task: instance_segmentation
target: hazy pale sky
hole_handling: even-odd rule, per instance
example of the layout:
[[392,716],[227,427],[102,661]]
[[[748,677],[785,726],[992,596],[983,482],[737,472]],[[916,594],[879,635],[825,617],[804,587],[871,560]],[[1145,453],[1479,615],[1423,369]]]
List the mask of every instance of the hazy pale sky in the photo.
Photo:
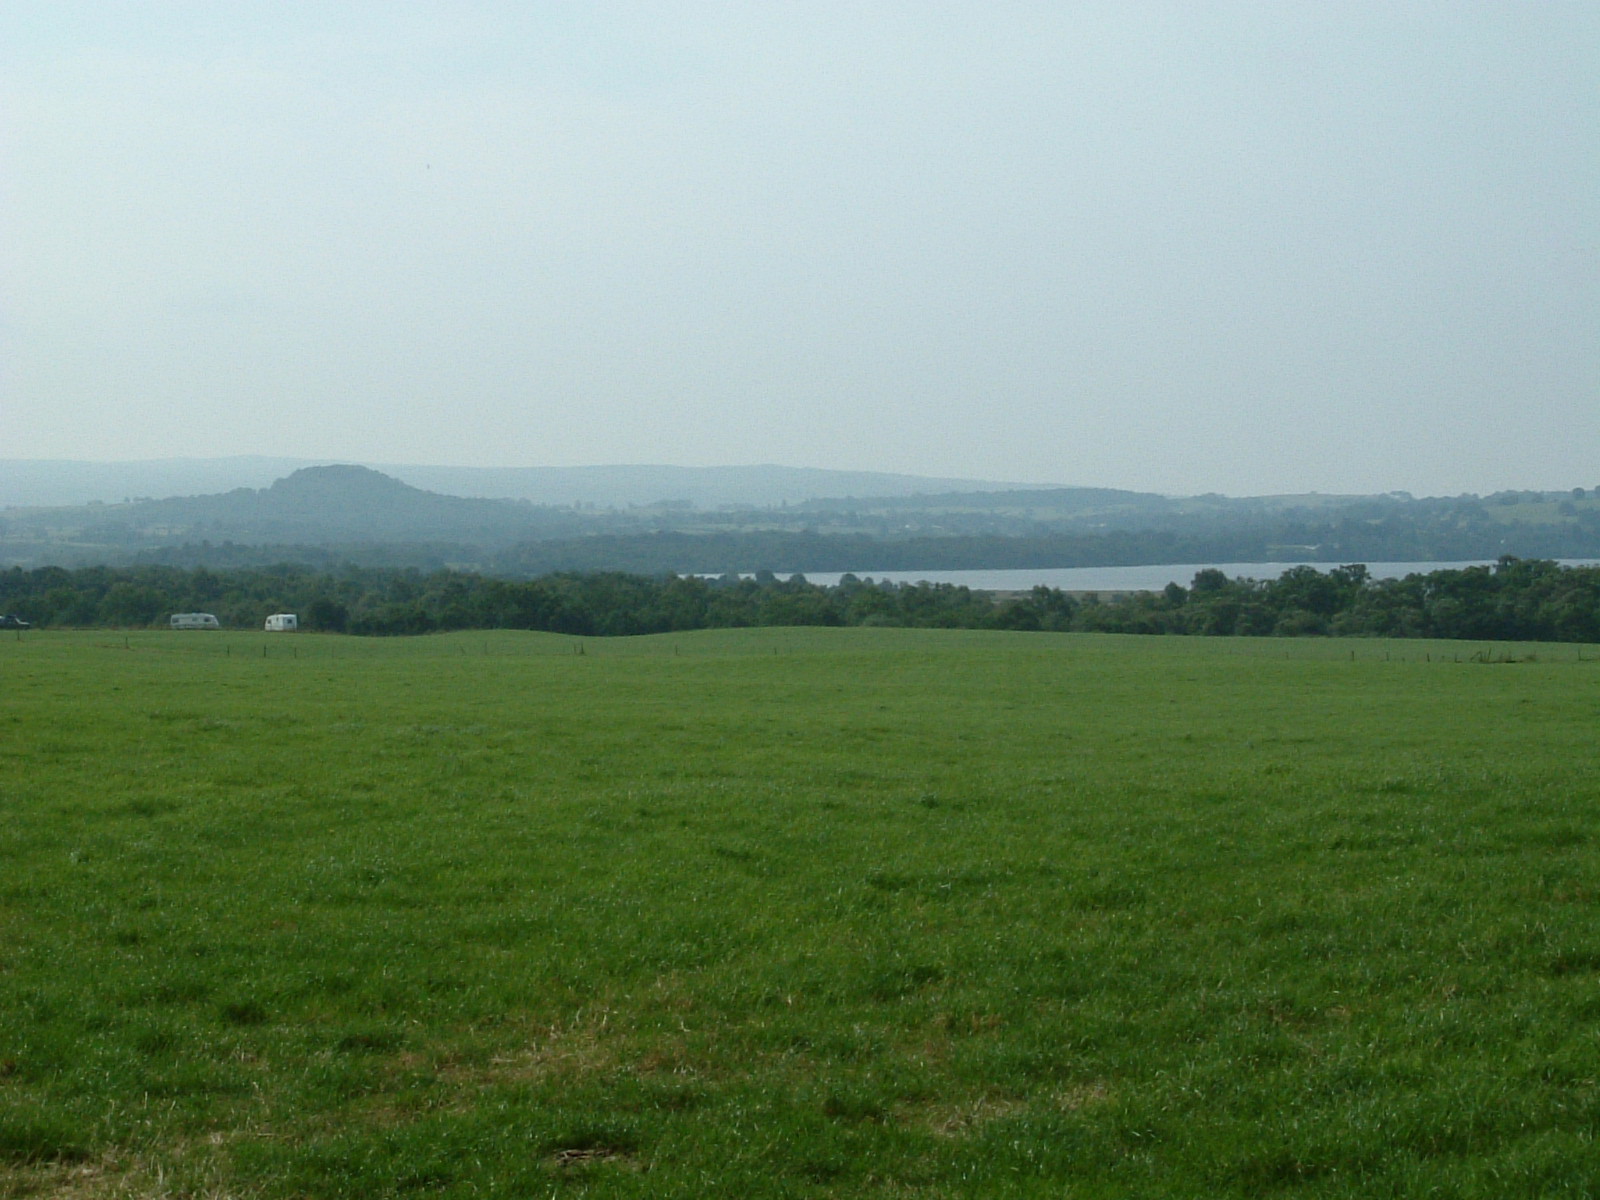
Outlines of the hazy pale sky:
[[1589,0],[1319,2],[930,0],[453,0],[449,3],[8,0],[0,10],[0,457],[117,459],[256,454],[463,465],[788,464],[1190,492],[1411,491],[1421,494],[1600,485],[1600,6]]

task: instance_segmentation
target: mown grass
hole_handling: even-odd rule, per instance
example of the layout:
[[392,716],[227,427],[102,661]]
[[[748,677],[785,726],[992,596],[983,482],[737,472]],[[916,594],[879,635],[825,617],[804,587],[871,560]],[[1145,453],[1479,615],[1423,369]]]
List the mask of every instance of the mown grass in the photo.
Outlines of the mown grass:
[[226,634],[32,634],[0,642],[0,1196],[1260,1196],[1586,1196],[1600,1190],[1600,844],[1596,840],[1600,666],[1595,648],[1129,638],[858,629],[725,631],[588,643],[535,634],[474,634],[392,641]]

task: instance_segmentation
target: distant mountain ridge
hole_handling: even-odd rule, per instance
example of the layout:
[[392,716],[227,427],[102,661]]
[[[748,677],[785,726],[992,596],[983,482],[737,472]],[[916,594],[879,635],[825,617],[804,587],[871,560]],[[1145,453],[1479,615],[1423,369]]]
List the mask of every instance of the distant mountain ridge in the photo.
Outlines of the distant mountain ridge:
[[163,531],[166,535],[250,542],[432,541],[499,542],[532,535],[575,531],[570,511],[536,506],[525,501],[456,497],[423,490],[367,467],[344,464],[300,468],[263,489],[241,488],[218,494],[139,501],[103,508],[102,534],[121,525],[131,531]]
[[[727,506],[758,507],[850,496],[894,497],[928,493],[1028,489],[1035,485],[883,473],[765,465],[697,468],[659,465],[568,467],[484,468],[367,463],[360,464],[420,489],[465,498],[525,500],[536,504],[611,507],[681,502],[704,508]],[[217,494],[241,488],[261,489],[304,468],[345,465],[331,460],[242,456],[233,458],[152,460],[140,462],[100,463],[65,460],[0,460],[0,507],[70,506],[144,499]]]

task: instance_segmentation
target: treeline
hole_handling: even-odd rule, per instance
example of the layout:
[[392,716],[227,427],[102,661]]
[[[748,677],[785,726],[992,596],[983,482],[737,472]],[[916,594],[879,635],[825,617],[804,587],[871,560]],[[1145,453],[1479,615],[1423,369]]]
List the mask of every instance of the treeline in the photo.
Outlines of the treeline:
[[403,635],[467,629],[526,629],[586,636],[615,636],[722,627],[871,624],[981,628],[993,623],[998,610],[990,595],[947,585],[870,585],[855,580],[830,589],[765,573],[755,578],[638,575],[616,572],[562,573],[526,580],[509,580],[456,570],[419,571],[349,566],[330,571],[297,565],[224,570],[147,565],[128,568],[96,567],[0,571],[0,611],[15,613],[40,628],[106,627],[145,628],[167,626],[172,612],[213,612],[224,627],[259,629],[270,612],[296,612],[304,629],[365,635]]
[[1502,557],[1497,564],[1413,574],[1400,579],[1373,580],[1364,565],[1343,566],[1324,572],[1308,566],[1293,567],[1274,580],[1230,579],[1214,568],[1199,572],[1188,589],[1171,584],[1163,592],[1133,594],[1108,604],[1083,604],[1074,615],[1073,629],[1132,633],[1255,636],[1343,636],[1525,641],[1600,642],[1600,567],[1565,567],[1551,561]]
[[18,614],[38,627],[162,627],[173,612],[212,611],[226,627],[258,629],[271,612],[297,612],[305,629],[368,635],[404,635],[464,629],[526,629],[586,636],[633,635],[705,628],[797,625],[934,627],[1228,636],[1360,636],[1600,642],[1600,569],[1505,557],[1495,565],[1373,580],[1364,566],[1295,567],[1274,580],[1230,579],[1214,568],[1198,572],[1190,586],[1099,599],[1040,586],[1025,594],[997,596],[950,584],[891,584],[848,576],[831,588],[763,573],[753,578],[637,575],[613,572],[567,573],[516,581],[455,570],[422,571],[359,567],[329,570],[293,565],[225,570],[160,567],[0,570],[0,611]]
[[1463,517],[1439,506],[1428,525],[1405,513],[1318,522],[1242,520],[1227,529],[1176,517],[1171,526],[1079,533],[914,535],[889,538],[860,533],[779,530],[603,534],[525,542],[502,548],[453,543],[346,543],[318,546],[193,543],[138,551],[137,560],[154,565],[230,568],[294,561],[326,569],[339,562],[430,570],[463,563],[500,578],[534,578],[553,573],[719,574],[767,569],[778,573],[1030,569],[1140,565],[1179,562],[1257,562],[1312,557],[1324,562],[1489,560],[1513,553],[1526,558],[1600,558],[1600,520],[1508,526]]

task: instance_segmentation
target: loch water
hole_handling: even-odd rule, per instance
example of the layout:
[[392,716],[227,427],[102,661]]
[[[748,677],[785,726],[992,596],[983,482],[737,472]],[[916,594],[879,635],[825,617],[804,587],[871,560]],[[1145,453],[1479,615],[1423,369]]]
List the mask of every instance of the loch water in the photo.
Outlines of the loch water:
[[[1324,573],[1337,567],[1337,563],[1268,562],[1264,563],[1213,563],[1102,567],[983,570],[909,571],[854,571],[856,577],[880,582],[950,584],[986,591],[1022,592],[1041,585],[1069,592],[1106,592],[1159,591],[1171,583],[1189,587],[1196,573],[1208,569],[1219,569],[1229,578],[1274,579],[1295,566],[1309,565]],[[1454,562],[1377,562],[1365,564],[1374,579],[1400,578],[1414,574],[1492,564],[1492,559]],[[844,572],[805,573],[808,582],[826,586],[837,585]],[[1566,566],[1600,566],[1600,560],[1559,560]]]

